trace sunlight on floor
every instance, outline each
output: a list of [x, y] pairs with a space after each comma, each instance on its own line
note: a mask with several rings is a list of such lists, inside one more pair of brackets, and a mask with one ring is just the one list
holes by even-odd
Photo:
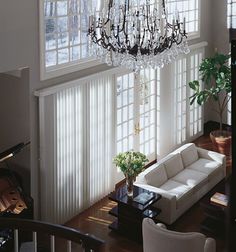
[[87, 219], [88, 221], [95, 222], [99, 224], [106, 225], [106, 226], [111, 224], [113, 222], [111, 221], [110, 221], [99, 218], [93, 216], [89, 216]]

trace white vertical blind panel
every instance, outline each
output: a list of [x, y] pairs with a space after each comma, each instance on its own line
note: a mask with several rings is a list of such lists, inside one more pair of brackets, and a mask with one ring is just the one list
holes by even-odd
[[73, 216], [86, 206], [84, 198], [83, 171], [84, 160], [83, 151], [84, 140], [82, 135], [86, 134], [85, 129], [83, 126], [83, 102], [84, 86], [78, 86], [60, 92], [55, 94], [56, 102], [55, 115], [56, 113], [55, 128], [55, 146], [56, 150], [55, 154], [54, 177], [55, 178], [54, 185], [55, 183], [54, 191], [55, 221], [62, 222]]
[[89, 185], [90, 196], [89, 198], [91, 205], [105, 196], [105, 195], [113, 190], [114, 183], [112, 177], [113, 177], [112, 166], [112, 152], [113, 134], [112, 136], [113, 118], [112, 108], [113, 100], [112, 91], [113, 89], [111, 83], [111, 77], [105, 77], [97, 80], [91, 81], [89, 87], [89, 119], [90, 117], [89, 128], [90, 133], [89, 150], [90, 156], [88, 161], [89, 175], [90, 180]]
[[40, 117], [39, 121], [40, 123], [39, 127], [40, 131], [40, 179], [41, 213], [41, 219], [47, 221], [55, 221], [55, 215], [54, 211], [55, 207], [55, 197], [54, 192], [57, 178], [54, 178], [55, 156], [55, 121], [56, 117], [55, 112], [56, 104], [56, 100], [54, 96], [50, 94], [50, 96], [40, 98]]
[[112, 82], [112, 77], [106, 76], [81, 84], [78, 82], [77, 86], [65, 89], [45, 98], [41, 102], [41, 113], [40, 120], [42, 128], [41, 137], [41, 172], [42, 210], [42, 219], [52, 222], [59, 223], [63, 223], [102, 198], [108, 193], [113, 190], [114, 182], [114, 177], [112, 161], [114, 146], [114, 101], [114, 86]]

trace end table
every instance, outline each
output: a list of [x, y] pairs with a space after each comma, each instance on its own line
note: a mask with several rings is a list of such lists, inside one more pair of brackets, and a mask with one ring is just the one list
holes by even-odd
[[[109, 227], [110, 229], [127, 236], [133, 239], [138, 241], [142, 241], [142, 222], [143, 218], [149, 217], [150, 218], [155, 219], [157, 215], [162, 211], [152, 205], [161, 199], [161, 195], [144, 189], [136, 186], [134, 186], [134, 191], [133, 198], [129, 198], [127, 195], [127, 189], [126, 184], [113, 192], [109, 195], [109, 199], [113, 201], [117, 202], [117, 206], [108, 212], [117, 218]], [[145, 204], [138, 203], [133, 199], [142, 193], [152, 193], [152, 199]]]

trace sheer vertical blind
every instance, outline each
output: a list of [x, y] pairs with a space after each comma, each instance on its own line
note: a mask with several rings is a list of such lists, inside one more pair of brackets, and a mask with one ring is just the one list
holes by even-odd
[[40, 136], [41, 150], [41, 211], [43, 220], [49, 220], [56, 223], [63, 223], [70, 218], [99, 200], [113, 190], [114, 184], [112, 170], [112, 162], [113, 130], [112, 95], [113, 89], [112, 78], [105, 76], [82, 83], [75, 81], [74, 86], [55, 93], [40, 99], [40, 120], [41, 132]]

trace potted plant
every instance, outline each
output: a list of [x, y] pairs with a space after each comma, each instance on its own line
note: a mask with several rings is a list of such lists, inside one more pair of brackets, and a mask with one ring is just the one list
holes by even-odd
[[202, 91], [198, 80], [195, 80], [189, 83], [189, 87], [194, 90], [194, 94], [190, 98], [190, 104], [192, 105], [196, 100], [199, 105], [203, 105], [207, 101], [217, 104], [214, 107], [215, 112], [219, 115], [219, 123], [220, 127], [219, 130], [213, 131], [209, 134], [213, 143], [214, 148], [221, 153], [228, 155], [230, 154], [231, 140], [231, 132], [223, 130], [223, 115], [231, 98], [230, 94], [231, 92], [231, 70], [228, 64], [229, 57], [231, 56], [227, 55], [216, 53], [213, 57], [207, 58], [202, 61], [199, 67], [199, 71], [201, 76], [202, 81], [205, 82], [205, 87]]
[[124, 174], [126, 178], [127, 192], [128, 197], [132, 197], [133, 195], [133, 183], [135, 180], [137, 175], [142, 171], [143, 171], [145, 164], [148, 161], [147, 156], [139, 152], [130, 151], [126, 151], [128, 152], [120, 153], [114, 157], [113, 161], [118, 168], [119, 166], [121, 170]]

